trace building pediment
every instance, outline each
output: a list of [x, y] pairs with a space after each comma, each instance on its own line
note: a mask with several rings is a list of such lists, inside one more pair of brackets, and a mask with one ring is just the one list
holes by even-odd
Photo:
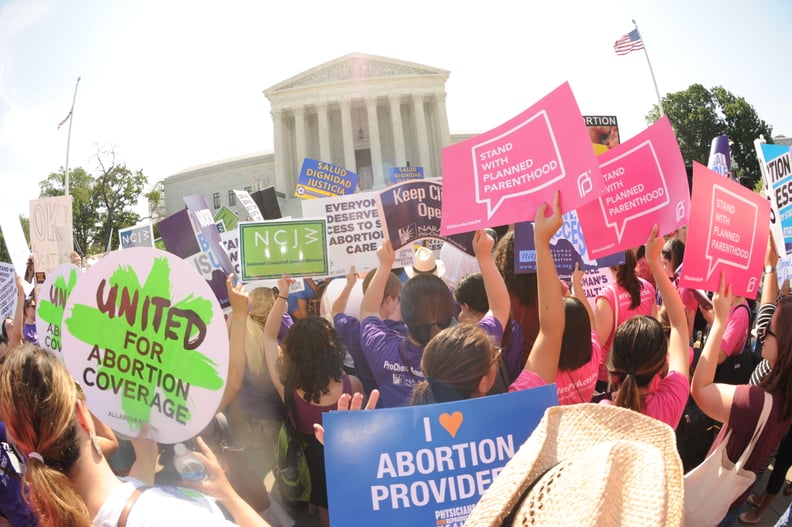
[[317, 66], [264, 90], [264, 94], [268, 97], [286, 91], [336, 83], [381, 79], [393, 79], [403, 77], [414, 77], [419, 76], [436, 77], [444, 81], [449, 75], [448, 71], [423, 65], [390, 58], [359, 53], [353, 53]]

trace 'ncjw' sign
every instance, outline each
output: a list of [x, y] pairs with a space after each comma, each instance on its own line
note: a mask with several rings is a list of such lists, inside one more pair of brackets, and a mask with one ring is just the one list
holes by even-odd
[[284, 274], [300, 277], [309, 276], [328, 276], [327, 239], [326, 219], [304, 219], [302, 220], [282, 220], [267, 222], [243, 222], [239, 224], [240, 258], [242, 281], [246, 281], [274, 278], [279, 278]]

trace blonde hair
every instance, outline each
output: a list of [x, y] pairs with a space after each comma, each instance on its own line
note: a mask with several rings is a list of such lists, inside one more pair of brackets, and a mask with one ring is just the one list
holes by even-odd
[[273, 289], [268, 287], [258, 287], [249, 293], [249, 302], [250, 304], [245, 345], [247, 364], [250, 371], [257, 375], [263, 374], [267, 369], [266, 358], [263, 347], [263, 328], [275, 301], [275, 294]]
[[77, 400], [84, 400], [84, 396], [58, 357], [33, 344], [24, 344], [8, 355], [0, 373], [0, 414], [17, 446], [26, 456], [35, 451], [44, 459], [28, 458], [22, 480], [29, 490], [27, 498], [42, 527], [90, 527], [92, 522], [83, 499], [77, 492], [68, 476], [80, 456], [79, 426], [76, 411]]

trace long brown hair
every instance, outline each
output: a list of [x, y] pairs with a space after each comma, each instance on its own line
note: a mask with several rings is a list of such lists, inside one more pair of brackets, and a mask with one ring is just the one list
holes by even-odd
[[667, 349], [667, 341], [661, 325], [656, 319], [646, 316], [638, 316], [627, 320], [617, 328], [606, 365], [611, 378], [620, 386], [613, 404], [643, 413], [643, 403], [638, 388], [648, 386], [654, 376], [662, 370], [666, 363]]
[[92, 523], [86, 505], [71, 483], [68, 474], [74, 467], [80, 455], [79, 432], [76, 405], [84, 396], [58, 357], [32, 344], [24, 344], [9, 354], [0, 371], [0, 415], [16, 445], [26, 456], [35, 451], [44, 459], [29, 458], [26, 464], [23, 479], [29, 491], [27, 497], [42, 527], [90, 527]]
[[641, 293], [643, 286], [635, 271], [637, 263], [635, 253], [631, 250], [624, 251], [625, 263], [615, 267], [615, 274], [616, 282], [630, 294], [631, 300], [630, 310], [636, 309], [641, 303]]
[[776, 362], [772, 369], [760, 384], [768, 392], [781, 398], [781, 419], [789, 419], [792, 415], [792, 297], [786, 295], [778, 304], [774, 318], [776, 318], [775, 331], [778, 349]]

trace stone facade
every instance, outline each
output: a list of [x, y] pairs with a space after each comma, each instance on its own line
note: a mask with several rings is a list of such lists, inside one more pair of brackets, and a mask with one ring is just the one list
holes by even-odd
[[274, 152], [250, 155], [191, 168], [164, 179], [165, 208], [168, 216], [184, 207], [182, 196], [203, 193], [215, 211], [222, 203], [235, 209], [230, 189], [246, 189], [253, 191], [273, 185], [281, 197], [281, 210], [284, 215], [301, 216], [299, 200], [292, 198], [304, 157], [340, 165], [359, 174], [361, 191], [385, 188], [392, 166], [423, 166], [425, 177], [441, 177], [441, 148], [472, 134], [452, 138], [449, 132], [445, 101], [445, 86], [449, 71], [389, 58], [353, 53], [315, 67], [264, 90], [264, 94], [270, 101], [274, 135]]

